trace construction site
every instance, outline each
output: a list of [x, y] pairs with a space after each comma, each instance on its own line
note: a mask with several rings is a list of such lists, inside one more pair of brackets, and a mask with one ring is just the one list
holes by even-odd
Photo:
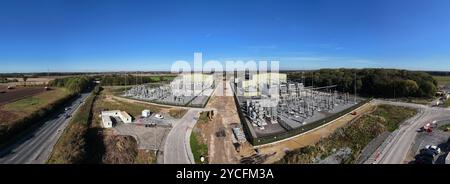
[[147, 85], [140, 85], [134, 86], [130, 89], [124, 92], [123, 96], [134, 99], [152, 102], [161, 104], [181, 106], [192, 107], [203, 107], [205, 106], [214, 90], [215, 86], [214, 82], [213, 75], [210, 75], [198, 73], [192, 74], [182, 74], [177, 77], [169, 84], [163, 85], [158, 87], [154, 87]]
[[306, 86], [302, 83], [290, 82], [286, 80], [286, 74], [274, 73], [266, 73], [264, 74], [255, 74], [250, 77], [247, 75], [246, 80], [242, 80], [238, 79], [233, 82], [233, 87], [241, 118], [243, 122], [247, 127], [247, 135], [252, 137], [252, 139], [265, 138], [272, 138], [277, 141], [277, 136], [290, 132], [300, 130], [303, 132], [323, 124], [316, 123], [333, 116], [340, 112], [351, 109], [365, 100], [349, 93], [341, 93], [336, 91], [336, 85], [318, 87]]

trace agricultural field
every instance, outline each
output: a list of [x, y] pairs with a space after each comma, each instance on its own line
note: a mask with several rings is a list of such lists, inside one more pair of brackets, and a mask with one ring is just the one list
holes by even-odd
[[437, 81], [439, 86], [443, 86], [450, 85], [450, 76], [433, 76], [433, 78]]
[[0, 86], [0, 105], [2, 105], [13, 102], [20, 99], [38, 94], [43, 92], [46, 91], [45, 88], [41, 87], [16, 87], [12, 89], [7, 89], [7, 86]]
[[18, 81], [16, 82], [11, 82], [2, 84], [2, 85], [11, 86], [21, 86], [25, 85], [30, 86], [40, 85], [44, 85], [48, 84], [48, 82], [57, 78], [63, 78], [68, 76], [51, 76], [49, 77], [31, 77], [27, 78], [25, 82], [24, 82], [23, 78], [18, 77], [12, 78], [6, 78], [9, 80]]
[[[18, 93], [6, 93], [12, 95], [8, 97], [16, 98], [16, 101], [9, 103], [4, 104], [0, 106], [0, 122], [4, 124], [12, 123], [29, 115], [61, 99], [70, 95], [69, 91], [63, 88], [55, 88], [46, 92], [43, 88], [36, 89], [32, 88], [26, 88], [23, 90], [18, 91]], [[5, 95], [4, 93], [0, 95]]]

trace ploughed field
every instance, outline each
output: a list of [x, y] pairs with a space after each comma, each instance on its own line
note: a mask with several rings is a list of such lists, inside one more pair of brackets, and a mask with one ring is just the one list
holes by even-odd
[[35, 95], [36, 95], [45, 91], [46, 91], [44, 87], [17, 87], [13, 89], [7, 89], [7, 87], [5, 86], [0, 86], [0, 105], [3, 105], [9, 103], [28, 97]]

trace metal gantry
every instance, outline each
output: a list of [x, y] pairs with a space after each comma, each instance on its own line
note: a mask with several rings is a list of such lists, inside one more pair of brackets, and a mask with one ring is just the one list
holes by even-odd
[[[293, 129], [306, 124], [306, 120], [314, 116], [318, 112], [332, 112], [337, 106], [351, 103], [350, 97], [349, 93], [339, 93], [335, 90], [336, 85], [313, 88], [314, 87], [304, 87], [303, 83], [285, 83], [278, 86], [279, 90], [274, 90], [280, 94], [267, 94], [263, 95], [259, 98], [247, 98], [247, 99], [242, 106], [243, 111], [250, 120], [254, 127], [258, 127], [263, 130], [265, 125], [269, 123], [278, 123], [287, 129]], [[274, 95], [277, 98], [273, 98]], [[273, 92], [275, 91], [267, 90]]]

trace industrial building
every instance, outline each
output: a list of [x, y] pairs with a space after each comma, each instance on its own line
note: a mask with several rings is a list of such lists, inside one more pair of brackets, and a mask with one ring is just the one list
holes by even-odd
[[143, 110], [141, 116], [146, 118], [150, 117], [151, 113], [151, 111], [146, 109], [147, 110]]
[[287, 79], [287, 75], [286, 74], [276, 73], [262, 73], [260, 74], [255, 74], [251, 76], [249, 80], [239, 80], [241, 79], [236, 80], [237, 87], [243, 90], [241, 92], [240, 90], [240, 95], [247, 96], [252, 96], [269, 95], [277, 94], [278, 88], [280, 84], [285, 83], [286, 83]]
[[132, 123], [132, 118], [127, 112], [118, 110], [114, 110], [110, 111], [102, 111], [101, 114], [102, 122], [102, 126], [105, 128], [111, 128], [113, 127], [113, 123], [112, 118], [118, 118], [124, 123]]

